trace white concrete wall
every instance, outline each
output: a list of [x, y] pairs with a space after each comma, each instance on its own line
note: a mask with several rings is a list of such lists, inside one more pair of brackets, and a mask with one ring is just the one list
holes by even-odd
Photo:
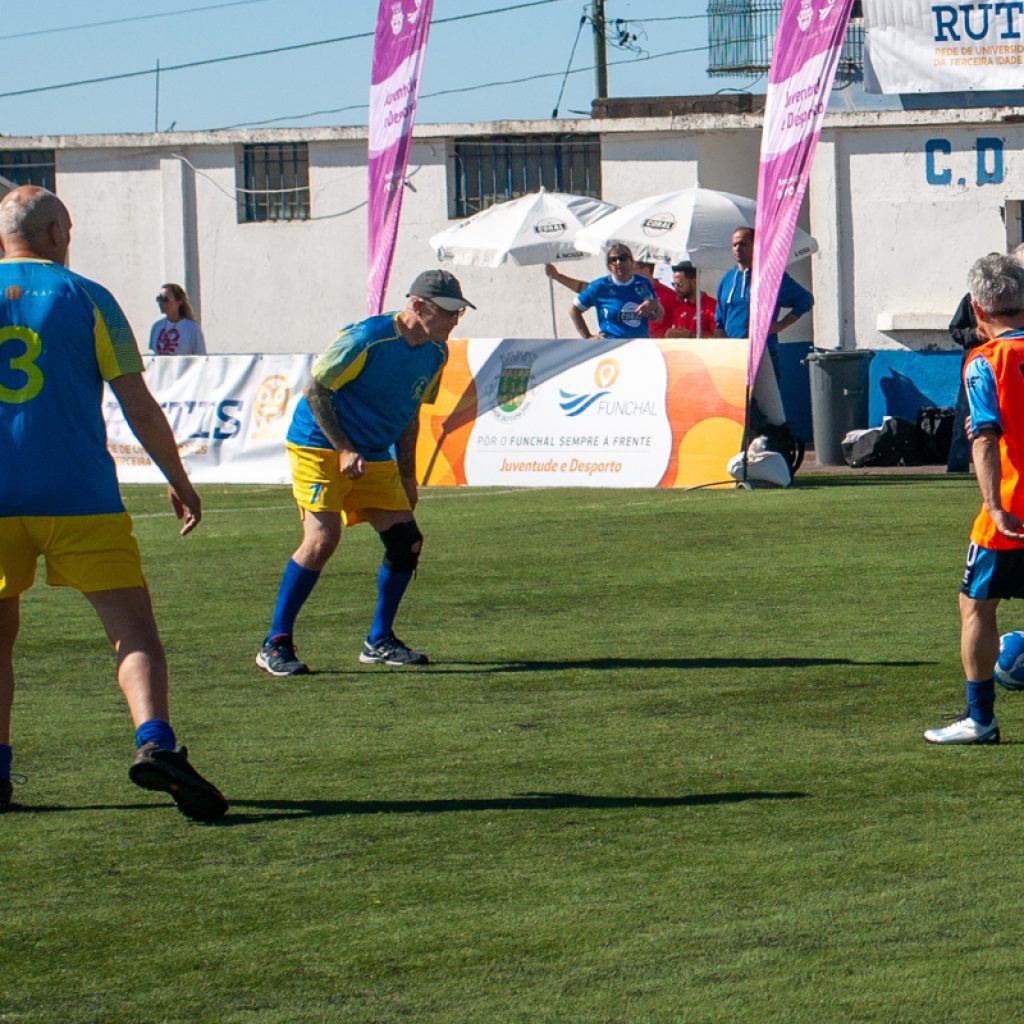
[[185, 154], [196, 167], [196, 200], [204, 334], [211, 350], [226, 352], [317, 351], [325, 347], [337, 330], [343, 304], [365, 311], [365, 287], [355, 274], [346, 274], [349, 265], [361, 268], [365, 282], [365, 218], [358, 205], [365, 200], [365, 163], [352, 143], [310, 143], [310, 221], [238, 223], [236, 184], [237, 146], [189, 147]]
[[699, 144], [696, 136], [681, 133], [637, 131], [607, 135], [603, 138], [601, 150], [603, 199], [617, 205], [624, 205], [644, 196], [680, 190], [700, 185], [698, 170]]
[[164, 245], [163, 228], [165, 210], [161, 184], [160, 152], [143, 146], [136, 148], [109, 148], [57, 150], [56, 158], [56, 189], [71, 212], [73, 224], [69, 263], [72, 270], [101, 282], [113, 292], [124, 309], [142, 346], [148, 344], [149, 325], [157, 318], [158, 308], [154, 299], [163, 280]]

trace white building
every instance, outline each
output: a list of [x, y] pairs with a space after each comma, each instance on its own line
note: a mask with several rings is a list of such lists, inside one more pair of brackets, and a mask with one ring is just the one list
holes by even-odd
[[[360, 127], [0, 139], [0, 175], [16, 179], [24, 165], [42, 165], [76, 221], [70, 265], [112, 288], [143, 344], [158, 313], [153, 298], [164, 281], [181, 282], [192, 298], [211, 352], [319, 351], [342, 325], [366, 313], [366, 130]], [[945, 326], [963, 291], [966, 270], [977, 256], [1021, 241], [1024, 212], [1024, 129], [1018, 107], [947, 110], [834, 112], [827, 115], [801, 224], [819, 241], [819, 253], [790, 270], [816, 297], [815, 311], [785, 334], [783, 341], [886, 350], [915, 376], [926, 371], [911, 354], [950, 346]], [[387, 306], [398, 308], [414, 275], [437, 262], [427, 240], [458, 213], [538, 186], [583, 192], [582, 183], [613, 204], [697, 184], [754, 196], [761, 123], [759, 113], [716, 111], [568, 120], [418, 126], [415, 133]], [[542, 269], [507, 266], [494, 270], [458, 268], [465, 292], [478, 306], [459, 325], [466, 336], [548, 337], [552, 333], [547, 286]], [[583, 278], [605, 272], [593, 258], [565, 268]], [[559, 298], [559, 336], [572, 336], [564, 290]], [[649, 110], [672, 109], [669, 101], [651, 101]], [[646, 102], [633, 100], [623, 107], [636, 112]]]

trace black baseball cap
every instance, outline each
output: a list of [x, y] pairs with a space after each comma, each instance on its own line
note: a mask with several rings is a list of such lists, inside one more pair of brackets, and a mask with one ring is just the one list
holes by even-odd
[[685, 273], [689, 276], [696, 276], [696, 269], [690, 260], [684, 260], [672, 265], [672, 271]]
[[414, 281], [407, 294], [408, 297], [416, 297], [428, 300], [447, 312], [453, 312], [466, 308], [477, 308], [463, 296], [459, 281], [455, 276], [445, 270], [430, 270], [420, 273]]

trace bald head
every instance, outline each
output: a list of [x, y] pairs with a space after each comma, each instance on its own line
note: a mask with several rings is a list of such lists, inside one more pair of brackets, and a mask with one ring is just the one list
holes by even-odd
[[15, 188], [0, 201], [0, 243], [7, 257], [39, 258], [64, 264], [70, 239], [71, 219], [66, 207], [56, 195], [41, 187], [28, 185]]

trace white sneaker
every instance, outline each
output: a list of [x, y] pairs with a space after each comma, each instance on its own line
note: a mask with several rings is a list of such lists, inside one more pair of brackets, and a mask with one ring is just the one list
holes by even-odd
[[994, 717], [988, 725], [982, 725], [966, 714], [943, 728], [931, 729], [924, 732], [925, 741], [937, 744], [999, 744], [1000, 734], [997, 721]]

